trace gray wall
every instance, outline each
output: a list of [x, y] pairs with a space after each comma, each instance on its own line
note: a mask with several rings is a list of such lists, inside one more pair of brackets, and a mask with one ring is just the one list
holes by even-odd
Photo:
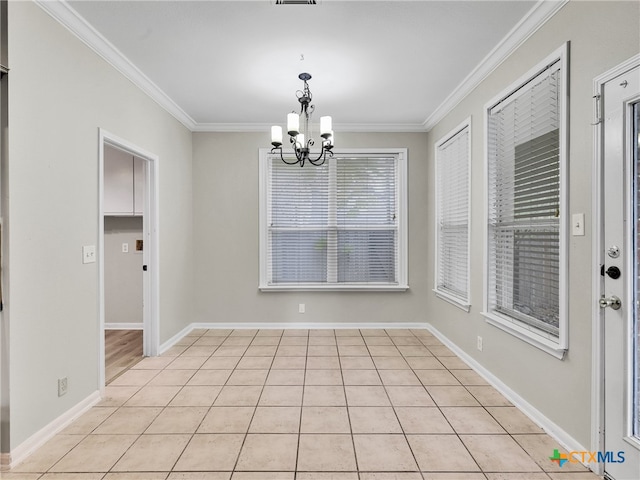
[[[269, 133], [194, 133], [194, 249], [196, 253], [195, 270], [195, 322], [416, 322], [425, 320], [425, 299], [431, 284], [427, 268], [426, 211], [430, 197], [425, 180], [427, 176], [426, 133], [384, 134], [340, 134], [340, 148], [385, 147], [408, 147], [409, 237], [409, 291], [377, 293], [365, 292], [259, 292], [258, 287], [259, 276], [258, 191], [258, 150], [269, 146]], [[306, 303], [306, 314], [298, 314], [298, 303]]]
[[[191, 133], [159, 106], [35, 4], [30, 2], [9, 2], [9, 55], [11, 66], [9, 99], [8, 176], [8, 191], [3, 192], [3, 216], [9, 230], [4, 233], [11, 252], [5, 267], [5, 285], [9, 285], [4, 321], [10, 322], [10, 440], [12, 449], [98, 389], [98, 279], [97, 264], [82, 265], [81, 246], [98, 244], [98, 127], [159, 156], [160, 340], [165, 341], [191, 322], [192, 256]], [[66, 396], [57, 398], [57, 378], [68, 376], [69, 390]]]
[[[105, 323], [134, 323], [143, 324], [143, 258], [142, 251], [136, 251], [136, 240], [143, 240], [143, 216], [130, 217], [108, 216], [104, 220], [104, 258], [105, 270], [104, 274], [105, 286]], [[125, 254], [122, 250], [123, 243], [128, 244], [129, 251]]]
[[[429, 293], [426, 300], [427, 320], [445, 335], [586, 447], [590, 446], [592, 352], [591, 309], [596, 299], [591, 298], [592, 264], [591, 206], [592, 202], [593, 126], [592, 82], [596, 76], [638, 53], [640, 45], [640, 4], [636, 2], [570, 2], [429, 132], [429, 168], [426, 176], [429, 192], [433, 191], [434, 143], [468, 116], [472, 115], [472, 161], [471, 310], [468, 314]], [[483, 105], [566, 41], [570, 41], [570, 193], [570, 213], [584, 212], [586, 216], [586, 237], [569, 237], [569, 350], [565, 359], [561, 361], [486, 323], [481, 315], [483, 300], [483, 265], [484, 171]], [[429, 253], [426, 268], [431, 272], [434, 267], [433, 245], [431, 240], [434, 236], [434, 208], [427, 208]], [[484, 347], [482, 353], [476, 349], [476, 338], [479, 334], [483, 337]], [[429, 195], [429, 205], [433, 205], [434, 197]]]

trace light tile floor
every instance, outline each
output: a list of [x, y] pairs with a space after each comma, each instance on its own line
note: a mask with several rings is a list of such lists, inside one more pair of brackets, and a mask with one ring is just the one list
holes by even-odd
[[105, 399], [15, 468], [0, 475], [5, 480], [485, 480], [598, 479], [581, 465], [567, 464], [560, 468], [548, 458], [560, 446], [426, 330], [326, 330], [195, 330], [161, 357], [145, 359], [107, 386]]

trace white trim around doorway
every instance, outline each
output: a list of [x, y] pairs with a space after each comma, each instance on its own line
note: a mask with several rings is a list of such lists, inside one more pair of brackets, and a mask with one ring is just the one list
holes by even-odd
[[159, 214], [158, 208], [159, 174], [159, 157], [105, 130], [99, 128], [99, 148], [98, 251], [99, 331], [99, 388], [103, 393], [105, 384], [105, 349], [104, 332], [107, 327], [105, 321], [104, 243], [104, 146], [108, 145], [127, 152], [146, 161], [146, 178], [145, 207], [143, 219], [144, 245], [144, 263], [148, 269], [143, 291], [144, 315], [142, 327], [144, 340], [143, 351], [144, 356], [158, 356], [159, 344]]

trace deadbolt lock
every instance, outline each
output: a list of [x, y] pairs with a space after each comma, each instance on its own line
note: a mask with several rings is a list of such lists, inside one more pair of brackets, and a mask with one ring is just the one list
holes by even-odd
[[606, 274], [612, 279], [616, 279], [620, 278], [621, 274], [621, 272], [619, 268], [615, 266], [611, 266], [606, 270]]

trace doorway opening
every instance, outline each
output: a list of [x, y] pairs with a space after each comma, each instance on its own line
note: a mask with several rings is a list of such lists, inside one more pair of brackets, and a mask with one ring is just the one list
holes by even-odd
[[99, 293], [99, 353], [99, 384], [101, 388], [145, 356], [157, 356], [159, 345], [158, 318], [158, 230], [157, 187], [158, 157], [129, 142], [101, 129], [99, 133], [99, 223], [98, 247]]

